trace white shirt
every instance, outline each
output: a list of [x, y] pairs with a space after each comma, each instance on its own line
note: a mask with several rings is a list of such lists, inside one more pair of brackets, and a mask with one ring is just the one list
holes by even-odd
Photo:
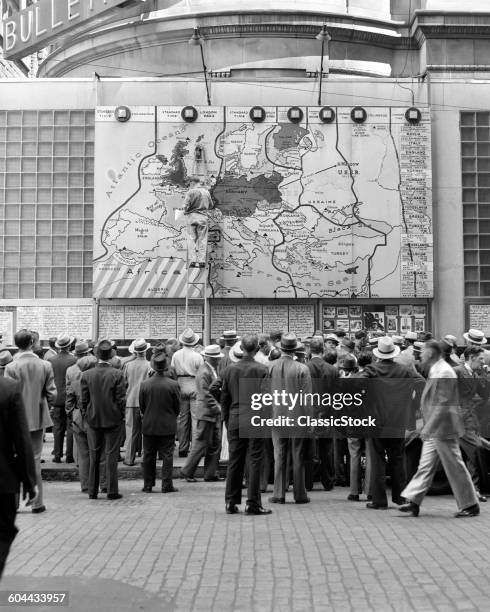
[[184, 346], [184, 347], [175, 352], [172, 357], [171, 364], [177, 376], [190, 376], [195, 377], [200, 367], [203, 363], [203, 357], [199, 354], [191, 347]]

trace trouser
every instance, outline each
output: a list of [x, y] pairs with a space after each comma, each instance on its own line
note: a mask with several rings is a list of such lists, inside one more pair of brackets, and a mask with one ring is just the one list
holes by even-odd
[[172, 475], [173, 469], [173, 454], [175, 443], [175, 435], [163, 436], [143, 435], [143, 463], [142, 461], [144, 486], [149, 488], [155, 486], [156, 478], [156, 465], [157, 453], [160, 453], [163, 459], [162, 466], [162, 491], [170, 491], [173, 487]]
[[187, 240], [189, 261], [192, 262], [205, 263], [206, 259], [208, 232], [208, 218], [204, 215], [197, 212], [187, 214]]
[[401, 495], [410, 501], [420, 505], [430, 487], [437, 469], [438, 459], [440, 459], [452, 490], [459, 510], [465, 509], [478, 504], [477, 495], [469, 473], [462, 458], [458, 439], [452, 439], [444, 440], [430, 439], [424, 441], [418, 469], [415, 475], [402, 492]]
[[334, 448], [335, 482], [342, 486], [347, 486], [349, 478], [348, 462], [349, 454], [347, 440], [345, 437], [337, 437], [333, 438]]
[[285, 496], [288, 479], [288, 455], [290, 455], [292, 464], [293, 474], [293, 493], [295, 501], [302, 501], [306, 499], [307, 495], [305, 485], [305, 474], [304, 445], [305, 439], [301, 438], [284, 438], [280, 437], [280, 433], [273, 430], [272, 437], [274, 448], [274, 460], [275, 464], [273, 497], [283, 499]]
[[17, 496], [13, 493], [9, 494], [0, 494], [0, 579], [1, 579], [10, 547], [18, 532], [17, 528], [15, 526], [15, 519], [17, 511]]
[[97, 495], [99, 487], [100, 469], [100, 461], [102, 454], [105, 454], [106, 464], [106, 472], [107, 494], [118, 494], [118, 477], [117, 468], [119, 452], [121, 425], [111, 428], [87, 428], [87, 435], [89, 451], [89, 465], [88, 494], [92, 496]]
[[[362, 493], [362, 481], [361, 460], [363, 440], [358, 438], [348, 438], [348, 445], [350, 457], [350, 494], [355, 495]], [[370, 462], [366, 451], [366, 466], [364, 484], [365, 493], [369, 494], [368, 490], [370, 478]]]
[[[63, 456], [63, 449], [64, 439], [67, 428], [67, 416], [64, 406], [53, 406], [51, 413], [53, 424], [54, 448], [54, 456], [56, 460]], [[69, 456], [67, 451], [66, 455]]]
[[394, 503], [399, 503], [401, 495], [401, 491], [405, 484], [405, 480], [404, 457], [403, 459], [405, 440], [398, 438], [374, 438], [368, 439], [369, 457], [371, 462], [370, 489], [373, 503], [381, 505], [387, 505], [386, 484], [386, 467], [385, 454], [387, 457], [391, 475], [391, 498]]
[[142, 434], [141, 430], [142, 428], [142, 421], [139, 407], [126, 407], [125, 416], [126, 439], [125, 456], [124, 463], [127, 465], [131, 465], [135, 463], [136, 454], [138, 450]]
[[[76, 442], [78, 457], [78, 467], [80, 483], [82, 491], [88, 490], [89, 470], [89, 449], [87, 435], [85, 431], [74, 429], [74, 435]], [[106, 469], [105, 462], [106, 460], [105, 453], [101, 453], [99, 469], [100, 481], [100, 489], [106, 489]]]
[[465, 435], [459, 439], [459, 444], [466, 457], [465, 463], [474, 485], [477, 491], [479, 490], [479, 474], [478, 467], [481, 461], [479, 446], [476, 444], [477, 436], [469, 435]]
[[271, 438], [268, 438], [263, 441], [264, 442], [263, 449], [263, 456], [261, 472], [261, 490], [265, 492], [268, 488], [268, 484], [270, 483], [274, 473], [274, 450], [272, 440]]
[[192, 417], [195, 416], [197, 401], [195, 378], [190, 377], [178, 377], [178, 381], [181, 393], [180, 406], [180, 411], [178, 419], [177, 431], [177, 435], [179, 442], [179, 453], [188, 453], [192, 436]]
[[67, 414], [66, 425], [66, 459], [74, 459], [74, 441], [73, 424], [72, 413]]
[[334, 448], [334, 438], [321, 437], [317, 439], [317, 456], [319, 460], [319, 475], [321, 483], [325, 490], [329, 490], [332, 489], [335, 483], [335, 471]]
[[229, 455], [226, 484], [225, 500], [226, 504], [241, 504], [242, 494], [242, 484], [246, 463], [248, 466], [248, 480], [247, 505], [254, 508], [261, 507], [261, 499], [260, 484], [264, 445], [264, 439], [250, 439], [240, 438], [238, 429], [228, 430]]
[[217, 474], [219, 462], [220, 444], [220, 424], [216, 422], [201, 420], [197, 419], [192, 441], [192, 449], [181, 471], [182, 476], [192, 478], [202, 457], [205, 456], [204, 471], [204, 479], [209, 479], [214, 478]]
[[42, 483], [41, 460], [43, 445], [44, 429], [38, 429], [30, 432], [31, 441], [35, 464], [36, 480], [36, 484], [38, 488], [38, 494], [32, 502], [32, 510], [43, 506], [43, 487]]

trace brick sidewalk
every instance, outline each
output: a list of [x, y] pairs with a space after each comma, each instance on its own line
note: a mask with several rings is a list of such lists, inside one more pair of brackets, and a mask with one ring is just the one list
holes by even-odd
[[489, 608], [490, 586], [488, 535], [490, 531], [490, 508], [482, 504], [482, 516], [470, 519], [452, 519], [456, 507], [452, 496], [426, 498], [419, 519], [407, 518], [393, 508], [387, 511], [368, 511], [363, 503], [346, 502], [347, 488], [337, 488], [332, 492], [312, 491], [312, 504], [273, 506], [274, 513], [268, 517], [227, 516], [224, 512], [224, 483], [189, 483], [175, 481], [181, 492], [171, 495], [140, 493], [142, 481], [125, 481], [120, 484], [124, 497], [121, 501], [91, 500], [79, 493], [77, 482], [52, 482], [46, 484], [47, 513], [36, 515], [23, 511], [17, 519], [21, 532], [13, 547], [1, 589], [68, 589], [71, 593], [70, 609], [82, 612], [134, 610], [248, 612], [329, 610], [422, 611], [481, 610]]

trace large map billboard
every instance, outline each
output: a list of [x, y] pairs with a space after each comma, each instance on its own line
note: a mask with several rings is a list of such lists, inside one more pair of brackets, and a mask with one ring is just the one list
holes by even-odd
[[[186, 297], [186, 230], [174, 211], [182, 208], [189, 174], [198, 174], [209, 179], [215, 207], [210, 215], [211, 239], [209, 246], [209, 284], [211, 297], [286, 298], [363, 298], [432, 297], [433, 287], [430, 121], [428, 109], [422, 109], [422, 121], [414, 126], [405, 119], [406, 108], [368, 107], [364, 124], [351, 120], [351, 108], [336, 108], [335, 122], [322, 123], [318, 107], [303, 108], [304, 118], [299, 124], [289, 121], [286, 107], [266, 107], [266, 120], [256, 124], [249, 118], [250, 107], [198, 107], [198, 120], [187, 123], [181, 119], [181, 107], [132, 107], [130, 120], [123, 124], [115, 120], [113, 107], [100, 107], [96, 109], [94, 267], [94, 297], [117, 298]], [[206, 272], [191, 270], [192, 277]]]

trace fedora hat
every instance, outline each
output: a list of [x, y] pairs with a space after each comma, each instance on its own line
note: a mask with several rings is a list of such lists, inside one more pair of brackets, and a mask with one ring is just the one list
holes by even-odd
[[225, 330], [227, 331], [223, 331], [223, 333], [220, 339], [220, 340], [227, 341], [236, 341], [240, 339], [240, 336], [237, 335], [237, 331], [235, 330]]
[[104, 360], [108, 360], [112, 356], [112, 352], [114, 347], [112, 341], [108, 339], [101, 339], [98, 343], [96, 347], [96, 354], [100, 359]]
[[373, 349], [373, 354], [379, 359], [392, 359], [397, 356], [400, 352], [400, 347], [395, 345], [392, 338], [386, 336], [378, 339], [378, 346]]
[[418, 336], [416, 332], [408, 331], [405, 335], [405, 340], [411, 340], [416, 341]]
[[58, 335], [55, 344], [56, 348], [63, 349], [68, 348], [72, 343], [74, 339], [74, 338], [65, 333], [62, 334]]
[[482, 345], [487, 343], [485, 335], [482, 331], [475, 329], [470, 329], [469, 331], [463, 334], [463, 337], [469, 342], [473, 344], [477, 344]]
[[182, 345], [187, 346], [195, 346], [198, 342], [200, 337], [190, 328], [186, 328], [183, 332], [179, 337], [179, 341]]
[[240, 360], [243, 356], [243, 350], [241, 346], [241, 342], [237, 341], [230, 349], [229, 354], [230, 359], [232, 362], [236, 362]]
[[448, 334], [447, 336], [446, 334], [442, 340], [443, 344], [444, 343], [451, 347], [456, 347], [457, 345], [457, 339], [455, 336]]
[[347, 355], [341, 360], [340, 365], [340, 369], [350, 372], [354, 371], [357, 367], [357, 359], [352, 355]]
[[336, 342], [334, 343], [339, 344], [339, 339], [336, 334], [331, 333], [329, 333], [324, 336], [325, 342], [330, 340], [331, 341]]
[[78, 341], [75, 345], [75, 356], [80, 357], [85, 355], [89, 352], [90, 348], [88, 343], [86, 341], [80, 340], [82, 341]]
[[161, 371], [165, 370], [167, 363], [167, 358], [165, 354], [166, 353], [160, 352], [156, 354], [155, 354], [152, 359], [152, 363], [153, 369], [157, 371]]
[[295, 350], [295, 353], [303, 355], [307, 354], [306, 353], [306, 348], [304, 343], [300, 342], [298, 342], [298, 344]]
[[425, 345], [425, 343], [420, 341], [416, 341], [414, 344], [414, 352], [417, 353], [421, 353]]
[[369, 337], [368, 342], [369, 345], [374, 347], [375, 346], [378, 344], [379, 338], [376, 336], [372, 336], [374, 337]]
[[298, 341], [296, 335], [290, 332], [283, 334], [283, 335], [279, 344], [280, 349], [287, 352], [294, 352], [298, 347]]
[[147, 351], [152, 346], [143, 338], [139, 338], [134, 340], [132, 344], [134, 353], [143, 353]]
[[207, 345], [202, 353], [203, 357], [221, 358], [224, 356], [220, 349], [219, 345], [215, 344], [211, 344], [213, 345]]
[[12, 354], [4, 347], [0, 347], [0, 367], [4, 367], [13, 360]]
[[352, 352], [355, 348], [355, 344], [354, 341], [347, 337], [343, 337], [341, 343], [348, 351]]

